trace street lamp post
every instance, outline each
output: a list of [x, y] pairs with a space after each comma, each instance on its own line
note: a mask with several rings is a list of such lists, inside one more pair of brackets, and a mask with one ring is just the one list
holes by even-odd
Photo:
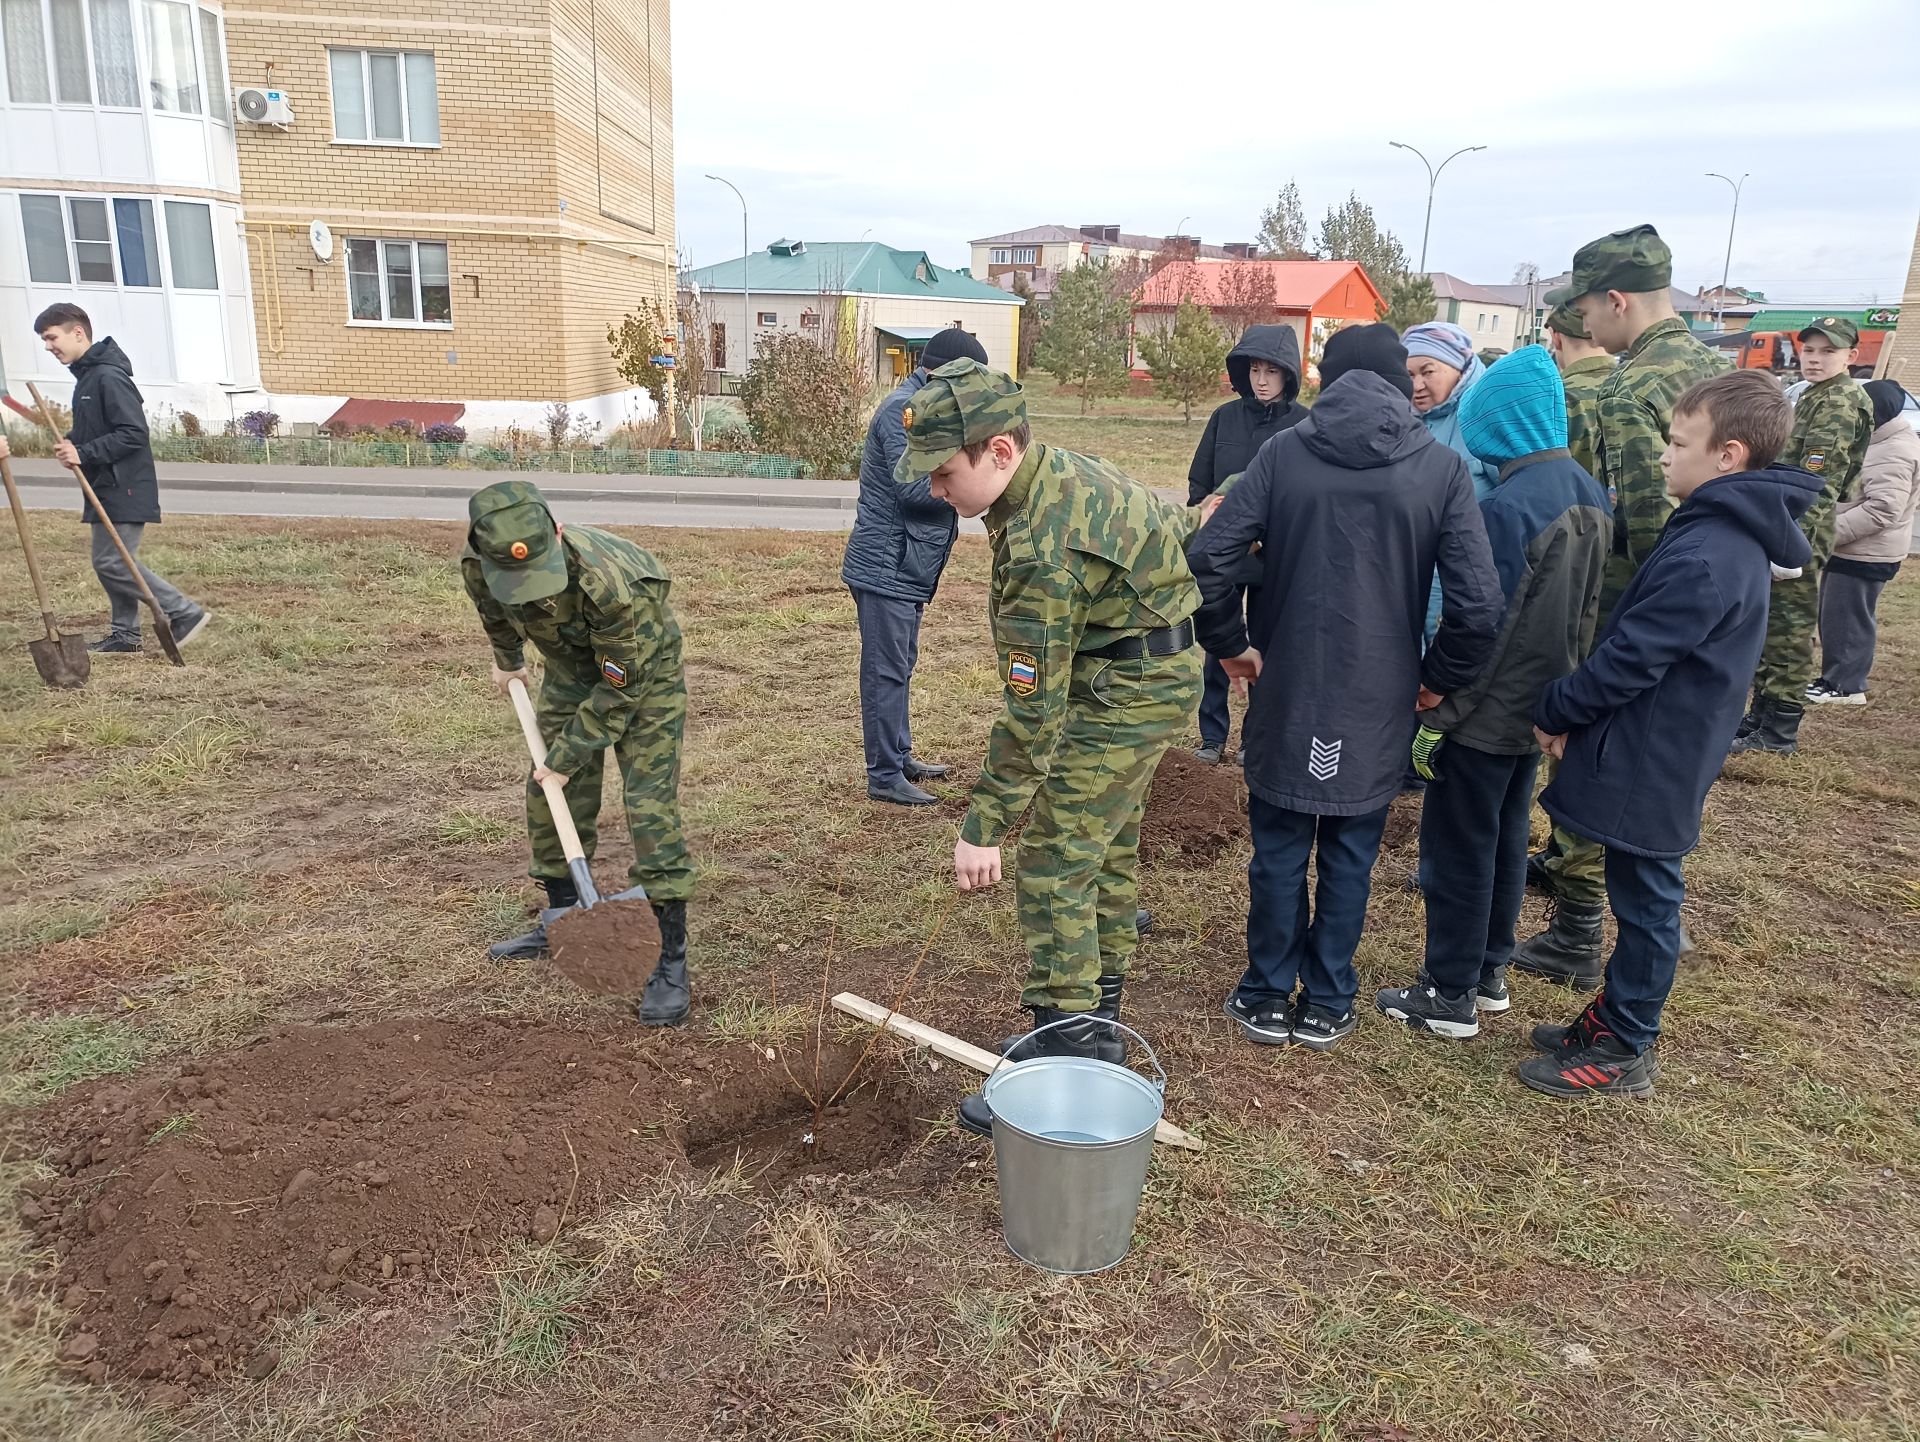
[[1420, 273], [1426, 274], [1426, 260], [1431, 221], [1434, 192], [1439, 176], [1453, 159], [1463, 154], [1484, 150], [1486, 146], [1480, 145], [1465, 147], [1446, 157], [1437, 168], [1432, 165], [1420, 150], [1411, 145], [1396, 141], [1390, 142], [1390, 146], [1407, 150], [1416, 155], [1427, 169], [1429, 176], [1429, 191], [1419, 267]]
[[[748, 211], [744, 196], [733, 183], [717, 175], [707, 174], [705, 178], [719, 182], [732, 190], [740, 201], [742, 212], [743, 272], [743, 318], [742, 339], [746, 361], [750, 364], [752, 357], [752, 334], [753, 316], [751, 304], [750, 277], [750, 249], [748, 241]], [[742, 374], [746, 371], [743, 365]]]
[[1737, 182], [1730, 177], [1716, 172], [1708, 172], [1708, 178], [1718, 178], [1729, 184], [1733, 191], [1733, 206], [1730, 220], [1727, 246], [1716, 316], [1716, 330], [1724, 331], [1724, 309], [1730, 275], [1730, 262], [1741, 192], [1748, 174], [1744, 172]]

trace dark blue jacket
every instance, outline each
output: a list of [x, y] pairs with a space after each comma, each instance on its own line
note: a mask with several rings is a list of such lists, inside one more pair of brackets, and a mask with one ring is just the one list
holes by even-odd
[[[1416, 724], [1414, 706], [1421, 684], [1445, 694], [1475, 679], [1492, 653], [1502, 609], [1500, 587], [1464, 461], [1429, 435], [1404, 394], [1376, 374], [1353, 370], [1328, 386], [1304, 421], [1269, 438], [1213, 517], [1189, 540], [1188, 558], [1203, 599], [1195, 624], [1201, 644], [1213, 657], [1236, 656], [1252, 644], [1265, 660], [1244, 724], [1245, 778], [1252, 793], [1277, 807], [1320, 815], [1364, 815], [1387, 806], [1400, 789]], [[1437, 571], [1445, 583], [1445, 608], [1438, 635], [1422, 658], [1421, 635], [1429, 585]], [[1235, 580], [1250, 544], [1261, 543], [1258, 583], [1243, 614]]]
[[1772, 578], [1769, 562], [1788, 568], [1807, 565], [1811, 552], [1797, 521], [1819, 495], [1821, 479], [1799, 468], [1778, 466], [1711, 480], [1679, 507], [1616, 605], [1590, 656], [1575, 673], [1546, 687], [1535, 710], [1535, 724], [1548, 734], [1569, 734], [1564, 761], [1540, 802], [1556, 822], [1581, 835], [1638, 856], [1678, 858], [1696, 847], [1704, 800], [1727, 755], [1765, 639]]
[[[1227, 357], [1226, 369], [1237, 398], [1214, 409], [1190, 465], [1188, 505], [1196, 505], [1217, 490], [1230, 476], [1243, 473], [1267, 438], [1304, 420], [1309, 410], [1297, 402], [1301, 369], [1298, 338], [1290, 325], [1251, 325]], [[1262, 404], [1251, 394], [1250, 367], [1256, 359], [1279, 367], [1284, 377], [1282, 392], [1272, 403]]]
[[[109, 520], [123, 524], [149, 524], [161, 520], [156, 471], [142, 396], [132, 378], [132, 363], [110, 335], [97, 341], [69, 367], [75, 379], [70, 433], [84, 472]], [[97, 520], [91, 503], [83, 505], [83, 521]]]
[[856, 518], [844, 552], [842, 580], [849, 587], [921, 604], [931, 601], [957, 535], [958, 515], [950, 505], [932, 497], [927, 477], [903, 485], [895, 480], [895, 471], [906, 449], [902, 414], [913, 394], [926, 384], [929, 372], [916, 367], [877, 408], [868, 428], [862, 459]]

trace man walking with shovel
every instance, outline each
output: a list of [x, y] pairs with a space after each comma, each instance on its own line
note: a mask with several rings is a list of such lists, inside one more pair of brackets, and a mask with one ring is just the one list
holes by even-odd
[[541, 782], [551, 775], [564, 785], [568, 809], [588, 858], [594, 853], [606, 750], [617, 756], [634, 855], [629, 880], [649, 898], [661, 932], [661, 957], [636, 1009], [642, 1023], [677, 1026], [692, 1008], [687, 958], [686, 904], [694, 886], [676, 798], [686, 703], [679, 624], [668, 604], [669, 572], [652, 555], [622, 538], [587, 526], [561, 527], [540, 491], [528, 481], [506, 481], [487, 487], [469, 499], [469, 542], [461, 558], [462, 577], [493, 648], [492, 680], [503, 692], [514, 678], [531, 686], [523, 647], [530, 640], [546, 662], [537, 705], [539, 731], [549, 740], [546, 755], [526, 784], [532, 875], [547, 892], [548, 903], [533, 931], [489, 948], [496, 960], [544, 955], [548, 949], [547, 927], [580, 900]]

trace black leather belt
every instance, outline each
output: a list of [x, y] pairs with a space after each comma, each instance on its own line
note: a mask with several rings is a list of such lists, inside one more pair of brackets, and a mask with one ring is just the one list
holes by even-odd
[[1096, 659], [1132, 660], [1147, 656], [1163, 657], [1179, 654], [1195, 644], [1194, 626], [1189, 618], [1171, 627], [1158, 629], [1143, 636], [1125, 636], [1100, 648], [1079, 652], [1083, 656]]

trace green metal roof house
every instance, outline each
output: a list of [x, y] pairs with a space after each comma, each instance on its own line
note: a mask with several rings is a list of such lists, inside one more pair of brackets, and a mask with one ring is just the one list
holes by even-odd
[[775, 332], [818, 333], [827, 307], [837, 307], [840, 321], [857, 332], [864, 353], [870, 346], [875, 381], [886, 385], [912, 370], [926, 341], [940, 330], [956, 324], [981, 340], [992, 364], [1012, 372], [1016, 366], [1020, 299], [958, 271], [935, 265], [924, 251], [899, 249], [872, 242], [807, 243], [782, 239], [751, 255], [706, 266], [689, 273], [711, 316], [711, 362], [717, 370], [744, 372], [748, 354], [736, 339], [749, 332], [744, 307], [751, 303], [753, 339]]

